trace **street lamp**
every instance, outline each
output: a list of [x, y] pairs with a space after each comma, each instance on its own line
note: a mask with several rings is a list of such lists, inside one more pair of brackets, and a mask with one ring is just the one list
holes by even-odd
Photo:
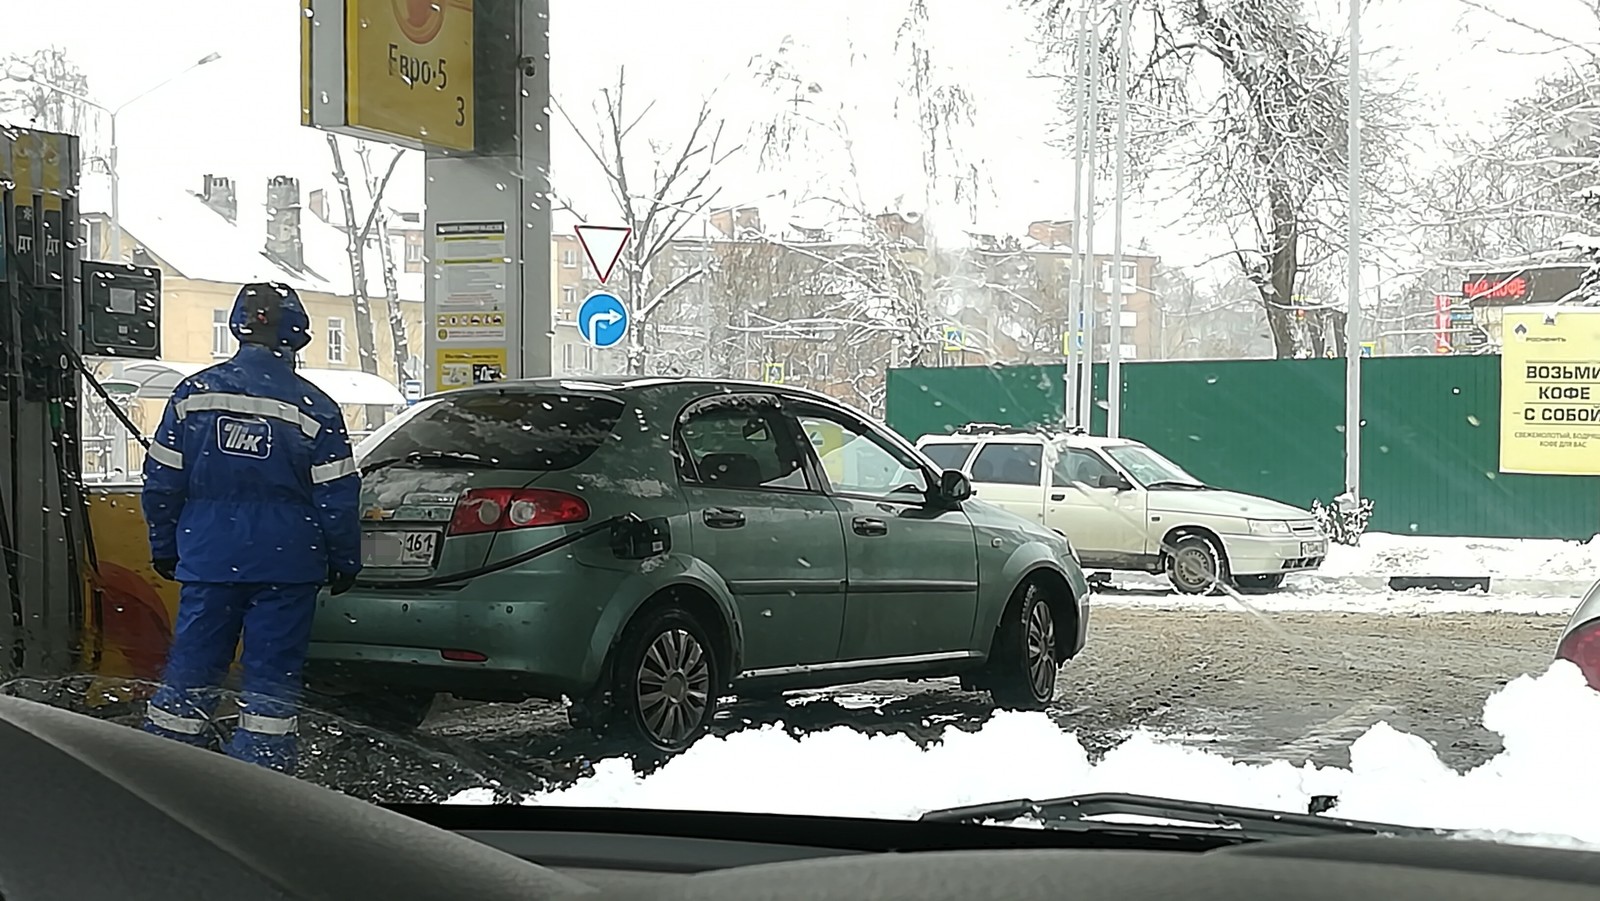
[[133, 103], [168, 85], [197, 68], [219, 60], [222, 54], [212, 51], [189, 66], [114, 107], [109, 107], [81, 94], [43, 81], [31, 76], [22, 79], [83, 103], [107, 114], [110, 121], [110, 147], [106, 162], [110, 179], [111, 193], [112, 246], [119, 262], [122, 258], [122, 231], [120, 221], [119, 194], [117, 120], [120, 113]]

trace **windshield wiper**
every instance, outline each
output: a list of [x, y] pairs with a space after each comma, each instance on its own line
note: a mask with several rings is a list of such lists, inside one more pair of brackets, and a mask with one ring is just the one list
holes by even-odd
[[1146, 489], [1173, 488], [1182, 488], [1202, 490], [1212, 487], [1200, 482], [1165, 479], [1149, 482], [1145, 484]]
[[439, 451], [413, 451], [403, 455], [378, 461], [360, 467], [360, 474], [366, 475], [399, 463], [415, 463], [420, 462], [474, 465], [490, 464], [494, 461], [469, 452]]
[[[1415, 836], [1443, 834], [1438, 830], [1281, 811], [1122, 793], [1089, 793], [1041, 801], [1023, 799], [936, 810], [924, 814], [920, 819], [929, 822], [974, 823], [1032, 818], [1041, 821], [1047, 829], [1078, 831], [1113, 830], [1147, 832], [1160, 832], [1173, 829], [1191, 832], [1197, 827], [1250, 841], [1293, 837], [1350, 834]], [[1166, 821], [1172, 825], [1096, 821], [1087, 818], [1112, 815], [1131, 816]]]

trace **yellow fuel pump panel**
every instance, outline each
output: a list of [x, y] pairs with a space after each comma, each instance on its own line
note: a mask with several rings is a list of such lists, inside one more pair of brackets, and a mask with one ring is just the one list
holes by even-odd
[[172, 640], [178, 602], [178, 585], [158, 577], [151, 568], [147, 528], [142, 512], [139, 488], [127, 486], [89, 490], [88, 514], [95, 556], [95, 570], [90, 576], [95, 602], [87, 622], [83, 646], [93, 651], [85, 669], [97, 676], [148, 683], [158, 679]]

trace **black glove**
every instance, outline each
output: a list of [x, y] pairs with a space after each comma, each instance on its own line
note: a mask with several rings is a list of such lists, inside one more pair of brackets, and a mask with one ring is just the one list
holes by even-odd
[[161, 558], [152, 561], [152, 568], [159, 576], [168, 581], [177, 581], [176, 574], [176, 568], [179, 561], [175, 558]]
[[355, 573], [345, 573], [330, 569], [328, 576], [328, 583], [331, 588], [331, 595], [339, 595], [352, 589], [356, 582], [357, 577]]

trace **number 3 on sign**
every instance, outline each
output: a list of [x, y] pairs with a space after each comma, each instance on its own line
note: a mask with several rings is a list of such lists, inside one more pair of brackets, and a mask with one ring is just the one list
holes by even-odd
[[460, 127], [465, 126], [465, 101], [463, 96], [457, 94], [456, 99], [456, 115], [455, 126]]

